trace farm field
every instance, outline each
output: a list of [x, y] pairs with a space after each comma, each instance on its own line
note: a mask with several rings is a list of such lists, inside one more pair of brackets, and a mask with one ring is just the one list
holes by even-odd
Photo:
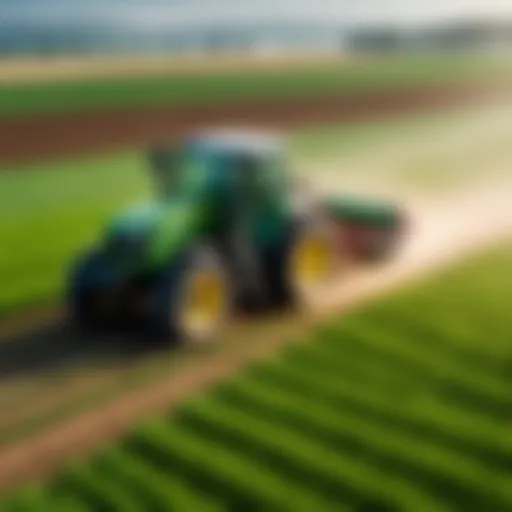
[[[426, 116], [406, 117], [392, 121], [364, 122], [340, 126], [327, 126], [295, 131], [291, 137], [291, 155], [293, 167], [316, 184], [319, 175], [325, 183], [363, 193], [381, 193], [385, 191], [397, 198], [400, 193], [425, 194], [455, 188], [472, 180], [499, 178], [509, 173], [512, 156], [510, 146], [512, 106], [501, 105], [452, 110]], [[0, 294], [0, 317], [27, 307], [54, 302], [60, 295], [66, 268], [73, 255], [90, 241], [94, 240], [109, 216], [133, 202], [146, 200], [153, 192], [142, 154], [128, 151], [53, 163], [35, 164], [22, 167], [6, 168], [0, 174], [0, 237], [3, 247], [9, 247], [9, 252], [0, 252], [0, 279], [3, 284]]]
[[357, 62], [328, 62], [320, 66], [315, 62], [284, 66], [280, 68], [257, 66], [252, 69], [246, 67], [209, 73], [164, 73], [160, 75], [89, 79], [65, 81], [40, 81], [0, 84], [0, 118], [12, 118], [23, 116], [132, 108], [144, 108], [162, 106], [202, 105], [216, 102], [230, 103], [237, 101], [269, 98], [334, 96], [348, 94], [368, 94], [375, 91], [470, 82], [487, 82], [494, 79], [511, 78], [510, 65], [501, 61], [467, 55], [429, 55]]
[[[184, 510], [201, 510], [506, 511], [512, 509], [511, 449], [507, 428], [511, 404], [509, 367], [512, 326], [507, 319], [511, 241], [431, 280], [365, 306], [380, 294], [435, 272], [438, 266], [503, 237], [512, 226], [509, 192], [512, 188], [512, 103], [461, 107], [464, 99], [497, 100], [510, 84], [512, 66], [502, 62], [451, 55], [362, 61], [296, 63], [285, 66], [240, 66], [141, 73], [83, 77], [0, 82], [0, 420], [0, 489], [39, 476], [53, 476], [50, 482], [0, 494], [0, 510]], [[291, 167], [320, 190], [340, 190], [401, 200], [411, 214], [413, 233], [405, 251], [388, 266], [357, 270], [322, 297], [313, 318], [280, 317], [234, 323], [217, 344], [198, 350], [148, 347], [146, 340], [127, 335], [80, 334], [62, 323], [61, 298], [68, 265], [75, 254], [97, 238], [109, 217], [124, 207], [153, 196], [143, 154], [110, 149], [143, 145], [164, 133], [174, 137], [206, 119], [216, 124], [219, 118], [291, 128]], [[118, 436], [151, 413], [156, 418], [90, 459], [67, 465], [68, 459], [88, 455], [92, 448]], [[21, 155], [35, 161], [47, 152], [59, 159], [21, 165], [7, 163]], [[311, 127], [310, 123], [369, 118], [376, 120]], [[244, 371], [249, 362], [277, 354], [277, 358]], [[329, 323], [302, 335], [325, 316]], [[430, 114], [406, 116], [420, 105]], [[212, 393], [206, 389], [226, 378]], [[452, 101], [460, 107], [440, 109]], [[402, 116], [378, 121], [380, 115]], [[92, 156], [73, 156], [92, 149]], [[478, 85], [465, 97], [465, 87]]]
[[170, 413], [140, 426], [122, 440], [96, 453], [91, 459], [66, 466], [51, 482], [4, 495], [2, 510], [226, 510], [321, 510], [508, 511], [512, 506], [510, 463], [512, 447], [508, 430], [511, 376], [506, 363], [512, 355], [509, 341], [512, 334], [508, 308], [512, 295], [506, 276], [511, 274], [510, 242], [486, 251], [424, 283], [419, 283], [343, 318], [314, 329], [303, 342], [294, 344], [270, 361], [252, 366]]
[[[509, 181], [459, 190], [428, 199], [400, 196], [411, 216], [412, 236], [395, 261], [381, 267], [361, 269], [336, 282], [321, 296], [313, 315], [287, 315], [261, 319], [257, 322], [237, 321], [218, 342], [201, 350], [177, 350], [148, 346], [145, 339], [124, 334], [114, 335], [103, 334], [83, 335], [62, 325], [58, 309], [48, 319], [24, 314], [14, 331], [0, 344], [0, 488], [49, 471], [68, 457], [117, 435], [142, 417], [164, 410], [256, 359], [270, 355], [326, 316], [339, 313], [347, 314], [350, 310], [411, 280], [422, 278], [473, 250], [510, 234], [512, 216]], [[330, 180], [331, 191], [336, 185]]]

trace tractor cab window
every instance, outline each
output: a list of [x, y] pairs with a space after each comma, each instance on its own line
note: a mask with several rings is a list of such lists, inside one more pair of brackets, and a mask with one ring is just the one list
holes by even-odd
[[239, 191], [244, 199], [254, 203], [265, 202], [281, 192], [286, 183], [281, 160], [273, 155], [247, 155], [239, 155], [236, 161], [235, 170]]
[[151, 150], [149, 156], [150, 164], [156, 183], [159, 195], [166, 197], [171, 196], [180, 196], [191, 194], [200, 190], [205, 184], [207, 167], [199, 156], [191, 154], [181, 148], [158, 148]]
[[148, 156], [150, 167], [158, 194], [158, 195], [165, 196], [169, 195], [176, 186], [178, 179], [182, 160], [182, 156], [177, 148], [167, 147], [155, 147], [150, 150]]

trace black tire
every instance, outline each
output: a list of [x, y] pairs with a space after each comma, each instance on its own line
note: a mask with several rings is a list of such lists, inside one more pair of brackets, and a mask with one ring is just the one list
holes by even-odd
[[[268, 308], [267, 291], [267, 279], [264, 270], [264, 257], [258, 249], [252, 246], [249, 242], [239, 241], [237, 246], [232, 238], [229, 236], [219, 240], [219, 249], [225, 264], [226, 271], [229, 273], [233, 297], [233, 305], [236, 311], [244, 314], [258, 314], [263, 312]], [[244, 247], [240, 247], [241, 243], [246, 243]]]
[[103, 256], [97, 252], [91, 252], [80, 258], [76, 263], [71, 273], [68, 284], [67, 301], [69, 319], [73, 325], [85, 330], [105, 328], [111, 325], [115, 321], [112, 316], [108, 318], [102, 315], [98, 307], [98, 300], [107, 290], [106, 284], [102, 282], [102, 276], [108, 270]]
[[[337, 251], [333, 228], [330, 222], [322, 216], [312, 216], [296, 220], [291, 224], [285, 237], [279, 245], [271, 250], [265, 257], [264, 265], [268, 287], [269, 306], [275, 309], [302, 308], [307, 305], [292, 279], [289, 271], [291, 258], [297, 243], [303, 236], [311, 234], [318, 234], [326, 239], [332, 246], [333, 254]], [[335, 268], [332, 268], [332, 276], [335, 272]]]
[[[233, 298], [229, 276], [223, 259], [216, 248], [208, 244], [201, 244], [182, 254], [174, 260], [173, 264], [157, 277], [150, 292], [150, 310], [148, 315], [147, 326], [149, 331], [157, 341], [168, 343], [195, 344], [211, 341], [225, 322], [229, 319], [232, 309]], [[226, 294], [225, 312], [214, 329], [203, 336], [194, 335], [182, 324], [180, 313], [188, 281], [196, 272], [205, 270], [219, 276], [225, 286]]]

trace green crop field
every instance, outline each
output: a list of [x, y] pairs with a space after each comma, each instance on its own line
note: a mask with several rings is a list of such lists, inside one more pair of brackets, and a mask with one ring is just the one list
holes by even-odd
[[[60, 295], [68, 266], [74, 255], [101, 234], [101, 229], [110, 216], [131, 203], [148, 199], [152, 193], [151, 183], [142, 154], [130, 151], [55, 163], [50, 162], [0, 171], [0, 317], [25, 307], [55, 300]], [[290, 137], [292, 163], [314, 180], [320, 175], [330, 176], [334, 173], [340, 185], [363, 179], [375, 185], [398, 183], [422, 191], [434, 183], [436, 188], [457, 185], [471, 176], [487, 176], [509, 170], [512, 157], [510, 146], [512, 109], [508, 106], [500, 105], [495, 107], [416, 117], [409, 117], [389, 122], [367, 122], [341, 126], [321, 127], [300, 131]]]
[[500, 246], [432, 279], [365, 308], [353, 316], [318, 328], [309, 335], [312, 343], [294, 345], [269, 362], [260, 363], [183, 406], [171, 416], [154, 419], [86, 461], [76, 461], [62, 470], [50, 484], [19, 489], [6, 496], [1, 510], [78, 511], [198, 510], [381, 511], [429, 511], [506, 512], [512, 509], [512, 446], [509, 421], [511, 406], [509, 362], [512, 354], [509, 306], [512, 300], [510, 246]]
[[101, 228], [110, 216], [131, 201], [148, 195], [150, 183], [135, 155], [117, 155], [53, 165], [38, 165], [36, 170], [26, 172], [0, 173], [0, 273], [3, 289], [0, 300], [0, 314], [24, 305], [42, 302], [53, 297], [61, 287], [68, 264], [77, 251], [99, 236]]
[[486, 80], [502, 76], [510, 76], [510, 65], [480, 57], [461, 55], [443, 57], [437, 55], [394, 58], [375, 62], [318, 66], [300, 65], [271, 70], [237, 71], [213, 74], [179, 75], [166, 74], [161, 76], [87, 80], [67, 82], [6, 84], [0, 86], [0, 117], [84, 111], [84, 110], [119, 109], [130, 107], [147, 107], [224, 102], [269, 97], [334, 95], [372, 92], [403, 87], [436, 85], [479, 80]]

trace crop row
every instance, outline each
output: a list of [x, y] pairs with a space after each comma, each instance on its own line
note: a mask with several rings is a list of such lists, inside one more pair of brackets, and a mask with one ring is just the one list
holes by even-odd
[[[320, 329], [314, 334], [315, 342], [293, 347], [271, 362], [259, 364], [243, 374], [233, 377], [207, 395], [185, 404], [175, 415], [156, 419], [90, 460], [64, 469], [50, 486], [25, 489], [1, 510], [14, 511], [171, 511], [308, 511], [325, 510], [442, 512], [456, 510], [505, 512], [512, 509], [512, 448], [508, 428], [510, 374], [501, 371], [498, 358], [484, 358], [488, 362], [480, 367], [472, 354], [478, 338], [483, 341], [477, 351], [484, 352], [487, 329], [472, 316], [468, 346], [449, 337], [458, 330], [448, 316], [421, 315], [422, 322], [414, 319], [444, 290], [453, 295], [453, 283], [462, 278], [449, 277], [379, 304], [343, 322]], [[474, 294], [453, 304], [453, 318], [459, 319], [462, 309], [486, 297], [489, 307], [512, 299], [512, 292], [504, 280], [494, 282], [491, 288], [479, 277], [487, 265], [500, 265], [502, 270], [510, 268], [499, 257], [490, 255], [485, 266], [467, 267], [464, 276], [475, 283]], [[493, 346], [503, 347], [502, 340], [507, 334], [506, 308], [495, 308], [492, 314], [482, 307], [485, 318], [495, 317], [497, 329], [491, 333]]]
[[507, 74], [509, 68], [501, 64], [471, 57], [464, 58], [460, 56], [442, 56], [387, 59], [369, 66], [353, 66], [338, 62], [321, 65], [313, 62], [284, 67], [280, 70], [260, 68], [227, 71], [220, 73], [208, 74], [164, 73], [160, 75], [119, 78], [102, 78], [61, 82], [57, 81], [22, 84], [3, 84], [0, 88], [0, 117], [10, 117], [84, 111], [92, 108], [96, 110], [117, 108], [150, 107], [229, 102], [269, 97], [280, 98], [294, 95], [306, 98], [312, 96], [367, 92], [411, 86], [445, 84], [486, 79], [492, 73]]

